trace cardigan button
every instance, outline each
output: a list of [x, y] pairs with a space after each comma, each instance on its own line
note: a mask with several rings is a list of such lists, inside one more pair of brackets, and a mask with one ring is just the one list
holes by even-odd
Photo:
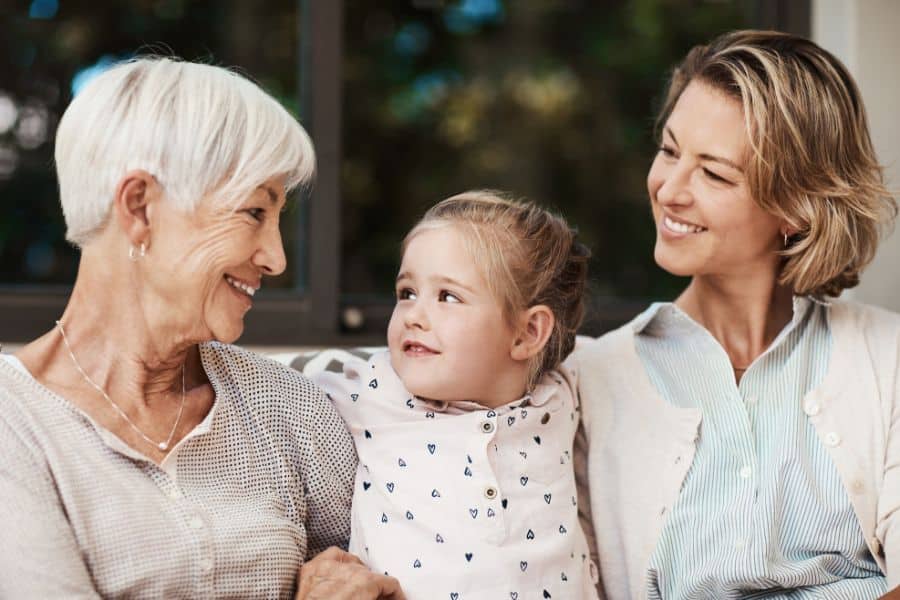
[[809, 416], [815, 416], [820, 413], [821, 409], [819, 404], [815, 402], [810, 402], [805, 408], [805, 413]]
[[833, 447], [837, 447], [842, 442], [840, 435], [836, 432], [828, 432], [825, 437], [824, 440], [827, 445]]

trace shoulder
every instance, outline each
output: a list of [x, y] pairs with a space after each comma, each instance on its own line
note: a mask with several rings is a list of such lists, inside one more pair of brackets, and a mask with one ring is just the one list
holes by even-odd
[[569, 360], [575, 365], [579, 374], [579, 380], [592, 379], [615, 373], [625, 368], [632, 368], [639, 362], [635, 349], [635, 335], [643, 323], [645, 318], [643, 313], [625, 324], [596, 338], [584, 336], [578, 336], [575, 348]]
[[201, 354], [209, 377], [219, 395], [223, 395], [232, 401], [247, 405], [260, 417], [268, 415], [273, 419], [293, 421], [314, 422], [322, 413], [331, 411], [331, 407], [320, 388], [308, 378], [296, 370], [275, 360], [233, 345], [212, 342], [201, 345]]
[[295, 369], [273, 359], [234, 345], [212, 342], [201, 345], [201, 352], [204, 357], [204, 364], [211, 364], [216, 376], [232, 381], [244, 386], [251, 383], [270, 388], [274, 386], [284, 385], [314, 388], [310, 380]]
[[873, 334], [877, 332], [897, 335], [900, 331], [900, 314], [877, 306], [855, 302], [838, 300], [831, 303], [828, 308], [832, 322], [848, 322], [860, 328], [867, 334]]
[[868, 351], [872, 356], [883, 358], [887, 355], [895, 355], [900, 349], [900, 314], [875, 306], [855, 302], [835, 301], [828, 306], [828, 318], [836, 343], [854, 345], [854, 351]]

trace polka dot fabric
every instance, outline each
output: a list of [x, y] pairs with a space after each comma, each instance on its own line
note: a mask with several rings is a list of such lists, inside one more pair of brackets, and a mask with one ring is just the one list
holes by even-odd
[[157, 466], [99, 427], [67, 401], [49, 391], [8, 360], [0, 361], [0, 521], [5, 529], [0, 537], [0, 597], [211, 598], [291, 598], [295, 591], [296, 574], [303, 561], [331, 545], [346, 546], [349, 535], [351, 498], [356, 461], [352, 440], [334, 408], [311, 382], [292, 369], [233, 346], [212, 343], [201, 345], [202, 362], [217, 396], [210, 414]]
[[568, 598], [596, 598], [585, 536], [580, 528], [571, 450], [579, 416], [573, 394], [575, 374], [564, 366], [546, 376], [530, 395], [492, 411], [473, 403], [436, 403], [410, 396], [389, 364], [389, 354], [380, 351], [367, 361], [346, 356], [342, 374], [323, 372], [313, 378], [332, 398], [351, 430], [361, 460], [356, 475], [350, 548], [374, 570], [396, 576], [409, 600], [424, 599], [470, 600], [493, 598], [529, 599]]

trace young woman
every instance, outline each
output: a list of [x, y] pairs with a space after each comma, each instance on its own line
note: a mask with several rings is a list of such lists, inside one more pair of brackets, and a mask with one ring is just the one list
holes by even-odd
[[896, 206], [883, 186], [859, 93], [844, 65], [810, 41], [777, 32], [735, 32], [693, 49], [674, 73], [660, 118], [659, 149], [646, 180], [657, 233], [655, 261], [668, 272], [692, 278], [675, 302], [655, 304], [627, 325], [577, 350], [587, 441], [591, 504], [604, 590], [611, 600], [638, 598], [876, 598], [900, 581], [900, 468], [900, 317], [878, 309], [833, 299], [855, 283], [876, 249], [880, 228], [894, 217]]

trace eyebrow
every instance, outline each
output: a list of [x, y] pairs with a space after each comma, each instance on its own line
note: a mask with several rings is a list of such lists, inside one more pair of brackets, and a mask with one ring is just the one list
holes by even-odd
[[273, 204], [277, 204], [278, 200], [278, 195], [269, 185], [264, 184], [259, 186], [259, 187], [267, 192], [270, 200]]
[[[736, 163], [724, 157], [713, 155], [706, 153], [702, 153], [698, 155], [702, 160], [716, 162], [722, 164], [740, 172], [743, 173], [743, 168]], [[666, 125], [665, 130], [676, 144], [678, 145], [677, 139], [670, 127]]]

